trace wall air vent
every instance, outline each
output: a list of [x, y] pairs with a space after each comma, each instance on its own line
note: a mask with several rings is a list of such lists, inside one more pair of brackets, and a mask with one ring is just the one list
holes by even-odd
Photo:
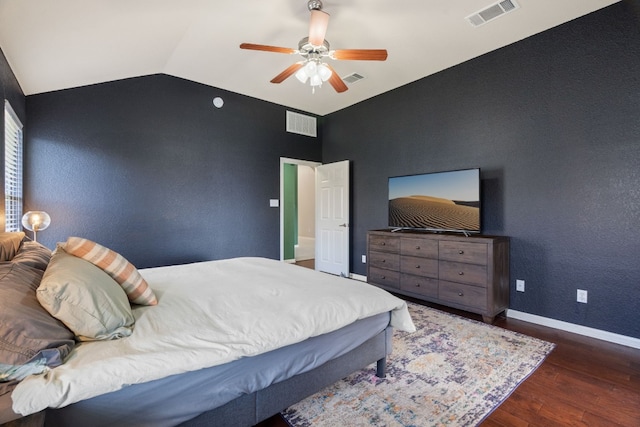
[[472, 26], [477, 27], [482, 25], [507, 13], [519, 8], [519, 5], [513, 0], [504, 0], [493, 4], [465, 18]]
[[289, 111], [286, 111], [286, 130], [287, 132], [299, 134], [312, 137], [317, 137], [317, 120], [315, 117], [301, 114]]
[[365, 78], [365, 77], [357, 73], [353, 73], [343, 78], [343, 81], [349, 84], [352, 84]]

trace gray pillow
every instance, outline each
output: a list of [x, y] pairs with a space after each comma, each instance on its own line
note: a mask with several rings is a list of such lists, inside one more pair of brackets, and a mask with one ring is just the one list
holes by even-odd
[[0, 235], [0, 261], [10, 261], [14, 256], [20, 247], [21, 243], [25, 236], [25, 232], [2, 232]]
[[[58, 320], [54, 318], [41, 306], [36, 297], [36, 290], [43, 275], [43, 271], [16, 263], [0, 263], [0, 364], [11, 365], [24, 365], [31, 361], [45, 359], [46, 365], [53, 367], [61, 364], [75, 345], [72, 332], [68, 329]], [[5, 390], [6, 383], [0, 383], [0, 396]]]
[[26, 240], [25, 239], [15, 255], [11, 260], [11, 262], [18, 263], [39, 269], [43, 271], [46, 269], [51, 257], [51, 250], [37, 242]]
[[36, 293], [39, 302], [50, 314], [64, 323], [75, 335], [77, 340], [83, 341], [117, 339], [131, 335], [135, 320], [126, 294], [120, 285], [102, 270], [89, 262], [59, 250], [53, 254]]

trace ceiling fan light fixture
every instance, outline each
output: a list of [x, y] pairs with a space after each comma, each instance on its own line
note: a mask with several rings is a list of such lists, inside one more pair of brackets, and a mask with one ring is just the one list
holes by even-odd
[[307, 63], [304, 67], [305, 71], [309, 77], [310, 77], [316, 74], [317, 72], [317, 64], [315, 61], [311, 60], [307, 62]]
[[322, 81], [326, 81], [331, 77], [332, 73], [331, 69], [326, 65], [326, 64], [322, 63], [317, 67], [318, 73], [318, 74], [322, 80]]
[[310, 85], [313, 87], [320, 86], [322, 85], [322, 81], [321, 77], [317, 74], [314, 74], [314, 75], [310, 77]]
[[295, 77], [302, 83], [305, 84], [307, 81], [309, 77], [304, 67], [302, 68], [301, 68], [295, 73]]
[[315, 87], [320, 87], [322, 83], [330, 79], [333, 73], [331, 69], [328, 65], [321, 62], [317, 59], [309, 59], [295, 74], [295, 76], [301, 83], [306, 84], [308, 80], [314, 93], [315, 91]]

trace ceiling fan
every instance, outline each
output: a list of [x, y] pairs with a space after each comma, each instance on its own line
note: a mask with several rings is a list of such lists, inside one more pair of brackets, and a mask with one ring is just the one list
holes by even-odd
[[384, 61], [387, 57], [387, 51], [383, 49], [352, 49], [330, 50], [330, 44], [325, 38], [330, 15], [322, 10], [322, 2], [318, 0], [309, 0], [307, 5], [311, 15], [309, 29], [309, 36], [301, 39], [298, 45], [298, 49], [247, 43], [240, 44], [240, 48], [244, 49], [289, 54], [299, 54], [304, 59], [290, 66], [271, 80], [271, 83], [280, 83], [295, 73], [296, 78], [303, 83], [309, 81], [313, 92], [327, 80], [338, 93], [348, 90], [347, 86], [331, 66], [322, 60], [328, 58], [335, 60], [371, 60]]

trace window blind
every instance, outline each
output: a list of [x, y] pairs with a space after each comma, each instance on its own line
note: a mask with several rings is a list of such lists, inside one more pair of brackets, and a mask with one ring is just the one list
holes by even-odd
[[5, 100], [4, 111], [5, 139], [5, 231], [20, 231], [23, 205], [23, 191], [22, 187], [23, 173], [23, 126], [7, 100]]

